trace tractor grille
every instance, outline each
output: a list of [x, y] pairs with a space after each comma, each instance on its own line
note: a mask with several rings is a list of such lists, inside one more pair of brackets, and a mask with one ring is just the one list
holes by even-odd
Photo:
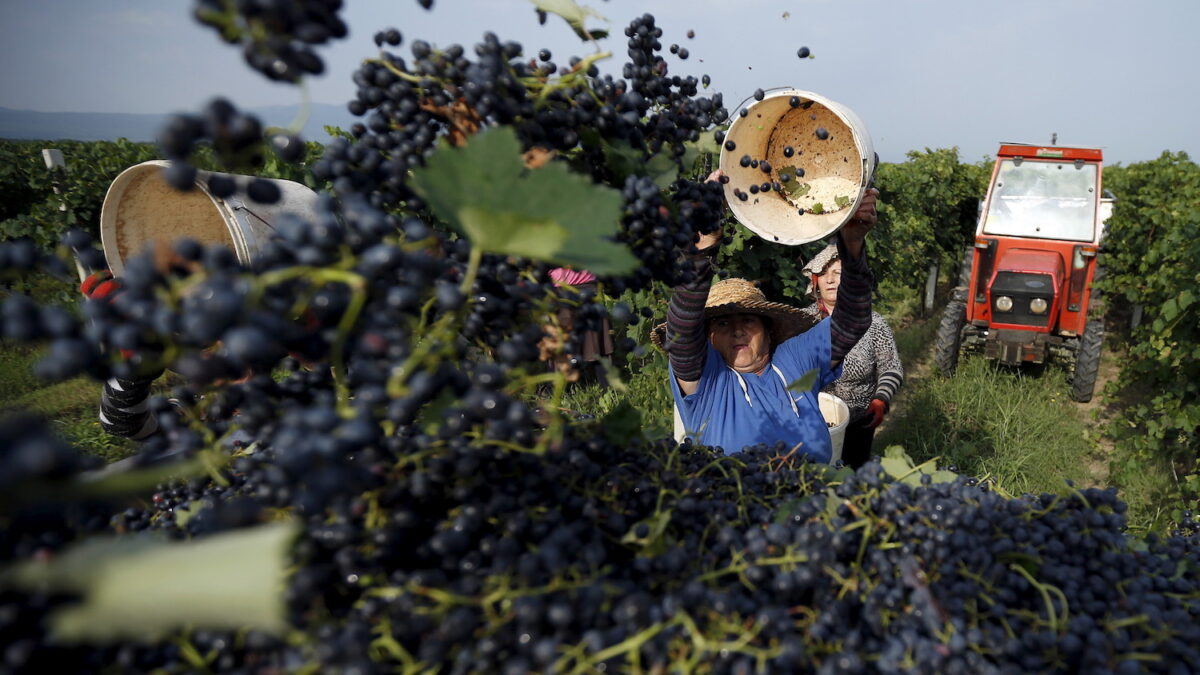
[[[1043, 274], [1008, 272], [999, 272], [992, 286], [991, 293], [993, 321], [1002, 323], [1043, 327], [1048, 325], [1054, 298], [1054, 288], [1051, 276]], [[1030, 311], [1030, 302], [1037, 297], [1045, 300], [1048, 307], [1047, 311], [1041, 314], [1035, 314]], [[1013, 299], [1012, 311], [1002, 312], [996, 308], [996, 299], [1002, 295]]]

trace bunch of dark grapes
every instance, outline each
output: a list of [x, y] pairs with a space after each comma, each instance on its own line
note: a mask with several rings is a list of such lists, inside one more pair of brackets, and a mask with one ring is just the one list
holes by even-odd
[[[171, 163], [164, 171], [164, 177], [174, 188], [185, 191], [193, 189], [198, 173], [192, 162], [193, 155], [201, 144], [208, 145], [221, 165], [231, 170], [254, 171], [261, 169], [265, 163], [264, 128], [256, 116], [239, 110], [226, 99], [216, 98], [206, 105], [200, 114], [178, 114], [171, 117], [159, 134], [158, 145]], [[243, 179], [225, 173], [209, 173], [206, 187], [214, 197], [225, 198], [240, 192], [257, 202], [265, 204], [275, 203], [280, 197], [279, 188], [268, 180], [259, 178]], [[269, 147], [285, 162], [297, 162], [304, 157], [304, 145], [300, 136], [284, 131], [270, 134]]]
[[[61, 259], [51, 252], [38, 247], [36, 243], [27, 237], [0, 241], [0, 280], [6, 280], [10, 278], [17, 278], [35, 271], [43, 271], [64, 279], [71, 273]], [[84, 264], [93, 266], [102, 264], [102, 257], [97, 257], [98, 252], [88, 246], [90, 239], [77, 249], [84, 259]], [[77, 244], [85, 240], [73, 240]]]
[[671, 285], [691, 281], [693, 270], [678, 263], [682, 254], [694, 253], [696, 236], [716, 230], [723, 221], [725, 205], [720, 184], [716, 182], [701, 183], [690, 180], [678, 180], [664, 193], [651, 178], [632, 176], [627, 178], [622, 193], [626, 209], [617, 239], [626, 245], [639, 259], [641, 266], [626, 279], [612, 280], [617, 291], [627, 288], [645, 288], [656, 279]]
[[[1185, 599], [1197, 592], [1200, 551], [1194, 538], [1151, 539], [1139, 550], [1124, 535], [1123, 507], [1111, 489], [1008, 499], [969, 479], [914, 488], [891, 480], [876, 461], [845, 478], [789, 454], [784, 446], [749, 448], [727, 458], [703, 448], [663, 442], [630, 446], [611, 441], [601, 427], [578, 426], [558, 450], [542, 456], [504, 451], [456, 433], [386, 435], [364, 420], [336, 415], [331, 397], [316, 395], [309, 404], [289, 403], [271, 427], [257, 434], [263, 450], [232, 462], [226, 487], [202, 481], [160, 488], [147, 509], [116, 512], [112, 522], [119, 531], [155, 529], [189, 539], [263, 522], [274, 509], [289, 508], [306, 522], [288, 592], [293, 621], [312, 636], [310, 645], [289, 647], [266, 636], [245, 642], [232, 633], [198, 631], [189, 639], [211, 647], [222, 669], [293, 661], [323, 668], [380, 672], [400, 663], [398, 652], [374, 648], [386, 637], [424, 666], [449, 672], [559, 670], [565, 667], [619, 668], [632, 663], [668, 669], [690, 659], [726, 673], [763, 666], [770, 672], [978, 672], [1086, 670], [1173, 672], [1196, 657], [1196, 608]], [[120, 650], [125, 660], [173, 669], [179, 656], [166, 648], [127, 646], [90, 651], [53, 649], [33, 636], [23, 643], [41, 666], [100, 662]], [[485, 386], [463, 392], [461, 413], [488, 416], [497, 395]], [[43, 607], [14, 597], [25, 620]], [[198, 513], [181, 526], [175, 520], [179, 508]], [[477, 371], [476, 380], [488, 383], [495, 374]], [[528, 420], [508, 420], [516, 428], [532, 428]]]
[[656, 153], [667, 147], [676, 158], [685, 152], [684, 142], [698, 140], [702, 131], [725, 121], [728, 116], [720, 93], [709, 97], [697, 97], [700, 81], [693, 77], [668, 76], [667, 62], [660, 56], [662, 29], [656, 26], [653, 15], [646, 14], [630, 22], [624, 33], [629, 37], [627, 53], [630, 59], [623, 69], [623, 76], [629, 80], [630, 108], [647, 117], [640, 127], [650, 151]]
[[[625, 69], [629, 81], [600, 76], [595, 66], [574, 57], [560, 70], [547, 50], [525, 61], [523, 46], [489, 33], [474, 48], [474, 59], [458, 44], [439, 49], [420, 39], [410, 43], [411, 61], [385, 50], [353, 74], [359, 89], [348, 109], [365, 120], [352, 128], [353, 142], [335, 141], [314, 168], [316, 177], [331, 181], [339, 194], [365, 193], [376, 208], [420, 211], [423, 205], [407, 186], [409, 170], [421, 166], [440, 138], [458, 145], [482, 126], [507, 125], [515, 129], [526, 150], [565, 154], [600, 182], [628, 183], [627, 168], [614, 165], [618, 145], [647, 158], [662, 153], [680, 164], [689, 144], [726, 116], [720, 96], [698, 97], [698, 81], [692, 77], [669, 76], [665, 62], [658, 55], [660, 30], [649, 15], [638, 18], [628, 27], [630, 60]], [[645, 273], [623, 281], [643, 288], [652, 277], [673, 283], [678, 248], [655, 253], [644, 251]], [[657, 238], [662, 245], [687, 248], [695, 234], [695, 224], [669, 217], [661, 223], [670, 229], [670, 236]], [[391, 28], [376, 35], [376, 43], [383, 47], [401, 45], [402, 36]], [[715, 222], [700, 225], [710, 230], [718, 220], [713, 212]], [[628, 208], [636, 214], [638, 207], [631, 202]]]
[[[0, 335], [13, 342], [50, 341], [42, 376], [135, 377], [169, 368], [181, 376], [145, 403], [160, 429], [119, 472], [219, 456], [207, 476], [161, 483], [144, 501], [123, 496], [91, 498], [97, 466], [27, 416], [0, 421], [0, 554], [4, 563], [51, 559], [66, 547], [104, 530], [123, 536], [149, 531], [194, 541], [289, 516], [304, 529], [291, 551], [285, 599], [301, 642], [256, 632], [177, 628], [162, 643], [62, 646], [47, 633], [52, 611], [79, 598], [5, 586], [0, 595], [4, 669], [20, 672], [162, 671], [277, 672], [586, 672], [704, 670], [715, 672], [1185, 672], [1200, 659], [1200, 548], [1189, 518], [1171, 538], [1138, 540], [1124, 533], [1124, 506], [1111, 490], [1063, 488], [1062, 494], [1007, 497], [975, 479], [898, 481], [875, 460], [853, 473], [810, 463], [782, 445], [734, 452], [642, 437], [640, 412], [624, 406], [595, 421], [569, 419], [538, 387], [549, 379], [544, 327], [563, 304], [574, 307], [575, 329], [561, 340], [566, 355], [578, 355], [583, 331], [598, 328], [606, 310], [595, 294], [557, 292], [546, 280], [548, 265], [502, 255], [472, 255], [470, 242], [433, 223], [406, 181], [442, 138], [457, 144], [483, 126], [512, 125], [527, 149], [553, 151], [598, 182], [619, 184], [626, 207], [618, 237], [642, 263], [628, 278], [603, 280], [618, 290], [689, 279], [678, 259], [723, 217], [719, 185], [679, 179], [666, 189], [628, 167], [628, 159], [667, 155], [682, 164], [684, 144], [725, 116], [719, 97], [697, 98], [694, 80], [668, 76], [653, 16], [630, 23], [626, 79], [602, 78], [583, 60], [558, 68], [547, 51], [526, 62], [522, 46], [488, 35], [473, 51], [412, 42], [412, 64], [388, 53], [358, 69], [354, 139], [334, 141], [313, 171], [335, 185], [311, 220], [282, 218], [248, 270], [225, 248], [177, 241], [170, 256], [129, 258], [115, 299], [87, 301], [78, 315], [11, 293], [0, 305]], [[202, 117], [176, 117], [162, 142], [181, 165], [201, 139], [234, 157], [252, 156], [262, 131], [228, 104], [213, 103]], [[265, 19], [303, 7], [318, 24], [337, 11], [337, 2], [230, 4], [238, 12]], [[22, 272], [50, 259], [22, 242], [0, 245], [0, 271]], [[63, 248], [86, 252], [93, 243], [73, 232]], [[402, 43], [398, 30], [378, 34], [379, 46]], [[633, 313], [618, 304], [611, 318], [622, 323]]]
[[344, 38], [349, 31], [339, 15], [343, 0], [273, 0], [269, 2], [254, 0], [196, 0], [194, 15], [199, 22], [216, 30], [225, 43], [241, 45], [246, 64], [275, 81], [296, 82], [306, 75], [320, 75], [324, 70], [324, 63], [312, 48], [334, 39]]

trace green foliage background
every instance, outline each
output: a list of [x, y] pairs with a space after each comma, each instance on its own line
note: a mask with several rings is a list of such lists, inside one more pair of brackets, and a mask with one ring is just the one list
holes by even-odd
[[1108, 296], [1111, 309], [1140, 305], [1145, 309], [1142, 323], [1130, 331], [1127, 324], [1117, 326], [1129, 347], [1118, 384], [1110, 394], [1123, 395], [1131, 402], [1113, 431], [1120, 443], [1128, 449], [1134, 464], [1156, 457], [1183, 462], [1186, 473], [1200, 454], [1200, 302], [1200, 167], [1184, 153], [1165, 152], [1155, 160], [1106, 169], [1104, 185], [1116, 195], [1115, 206], [1102, 247], [1101, 263], [1108, 274], [1096, 286]]
[[[73, 227], [82, 228], [98, 238], [100, 216], [105, 194], [113, 181], [122, 171], [139, 163], [164, 157], [156, 145], [120, 139], [116, 141], [28, 141], [0, 140], [0, 240], [28, 237], [42, 247], [55, 245], [64, 230]], [[313, 185], [305, 167], [282, 162], [268, 150], [263, 153], [264, 163], [255, 173], [263, 177], [284, 179]], [[63, 153], [66, 166], [65, 171], [51, 171], [46, 168], [41, 151], [48, 148], [60, 149]], [[219, 169], [208, 148], [201, 148], [192, 160], [198, 169], [212, 170]], [[317, 143], [307, 143], [308, 161], [319, 157], [323, 146]]]

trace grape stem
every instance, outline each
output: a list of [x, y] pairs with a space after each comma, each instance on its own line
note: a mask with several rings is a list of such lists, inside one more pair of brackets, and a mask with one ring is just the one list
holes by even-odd
[[1009, 567], [1022, 576], [1042, 595], [1046, 608], [1048, 624], [1051, 630], [1056, 633], [1060, 630], [1060, 621], [1050, 595], [1051, 590], [1055, 593], [1063, 604], [1063, 615], [1062, 620], [1066, 622], [1068, 615], [1068, 609], [1065, 596], [1059, 588], [1040, 582], [1022, 566], [1016, 563], [1011, 563]]

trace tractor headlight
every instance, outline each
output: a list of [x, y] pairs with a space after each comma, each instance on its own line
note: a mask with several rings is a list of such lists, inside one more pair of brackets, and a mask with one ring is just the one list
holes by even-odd
[[1048, 308], [1048, 302], [1043, 298], [1033, 298], [1030, 302], [1030, 312], [1036, 314], [1042, 314], [1046, 312]]
[[1011, 297], [1005, 296], [998, 296], [995, 301], [995, 306], [998, 311], [1005, 312], [1011, 311], [1013, 307], [1013, 301]]

